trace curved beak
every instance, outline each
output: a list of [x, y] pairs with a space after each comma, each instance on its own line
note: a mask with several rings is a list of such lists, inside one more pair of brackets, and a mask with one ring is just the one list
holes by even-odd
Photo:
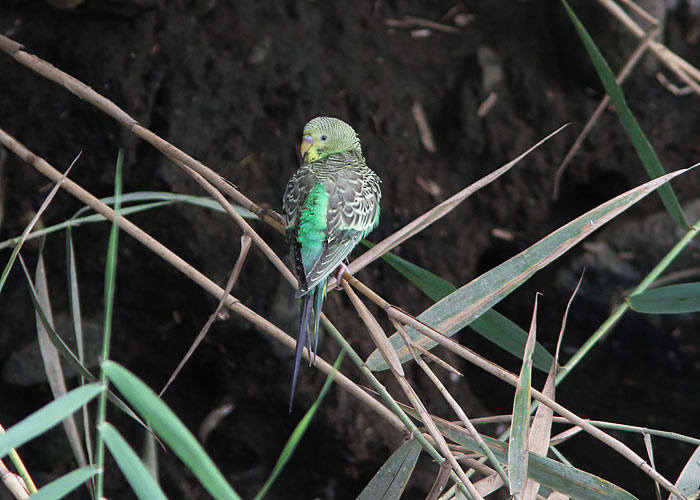
[[313, 144], [313, 140], [311, 136], [309, 135], [305, 135], [302, 137], [302, 141], [299, 149], [302, 157], [303, 158], [306, 154]]

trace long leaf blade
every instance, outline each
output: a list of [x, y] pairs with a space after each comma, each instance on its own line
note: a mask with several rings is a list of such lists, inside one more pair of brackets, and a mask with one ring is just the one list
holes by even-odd
[[107, 361], [102, 364], [102, 368], [111, 381], [122, 393], [124, 397], [151, 426], [154, 431], [175, 453], [188, 467], [215, 499], [241, 500], [211, 459], [192, 434], [169, 407], [144, 383], [125, 368], [112, 361]]
[[[528, 477], [545, 487], [565, 494], [574, 499], [599, 500], [638, 500], [633, 495], [613, 483], [594, 475], [540, 455], [529, 453], [527, 473]], [[479, 454], [483, 454], [475, 440], [468, 436], [466, 430], [456, 425], [441, 419], [435, 419], [438, 426], [447, 437]], [[482, 436], [500, 462], [506, 463], [508, 454], [508, 444], [487, 436]]]
[[509, 443], [508, 464], [508, 470], [510, 494], [515, 495], [521, 492], [526, 482], [528, 465], [528, 436], [530, 416], [532, 357], [536, 338], [537, 320], [537, 295], [536, 295], [529, 336], [523, 356], [523, 361], [519, 377], [514, 400], [512, 418], [512, 425]]
[[[467, 326], [472, 329], [491, 342], [517, 357], [521, 359], [528, 336], [526, 332], [508, 318], [493, 309], [489, 309]], [[457, 290], [455, 286], [442, 278], [427, 270], [389, 252], [381, 256], [385, 261], [415, 285], [426, 295], [434, 301], [438, 301]], [[551, 354], [541, 344], [536, 343], [533, 358], [534, 367], [544, 372], [548, 371], [553, 359]], [[362, 244], [370, 248], [375, 245], [363, 239]]]
[[421, 451], [420, 443], [415, 439], [410, 439], [401, 445], [389, 458], [370, 481], [357, 498], [357, 500], [390, 500], [400, 498], [411, 476]]
[[89, 465], [73, 471], [55, 480], [41, 488], [34, 494], [31, 497], [32, 500], [55, 500], [63, 498], [69, 493], [78, 487], [93, 476], [101, 472], [95, 466]]
[[115, 428], [110, 423], [104, 423], [97, 429], [101, 435], [120, 469], [123, 473], [137, 497], [142, 500], [168, 500], [159, 485], [138, 456]]
[[627, 300], [633, 310], [641, 313], [658, 314], [675, 314], [696, 312], [700, 311], [700, 283], [695, 282], [672, 285], [653, 289], [630, 296]]
[[[418, 319], [449, 337], [480, 316], [517, 288], [538, 271], [548, 265], [582, 240], [671, 179], [690, 170], [683, 169], [655, 179], [630, 190], [593, 209], [560, 228], [522, 252], [477, 278], [435, 304], [418, 316]], [[397, 332], [389, 338], [403, 363], [412, 357]], [[377, 371], [387, 369], [386, 363], [376, 350], [369, 357], [366, 362], [369, 369]], [[412, 340], [427, 350], [435, 346], [434, 342], [411, 328], [407, 328]]]
[[[562, 0], [563, 5], [587, 51], [602, 83], [617, 113], [619, 119], [631, 140], [650, 178], [654, 179], [661, 176], [665, 173], [651, 145], [644, 134], [625, 100], [624, 95], [605, 59], [583, 25], [565, 0]], [[669, 184], [660, 187], [658, 191], [664, 205], [676, 223], [683, 229], [687, 229], [689, 225], [673, 190]]]
[[10, 450], [23, 444], [52, 428], [69, 415], [94, 398], [102, 389], [101, 384], [88, 384], [75, 389], [39, 409], [18, 423], [7, 429], [4, 435], [0, 435], [0, 458], [6, 455]]

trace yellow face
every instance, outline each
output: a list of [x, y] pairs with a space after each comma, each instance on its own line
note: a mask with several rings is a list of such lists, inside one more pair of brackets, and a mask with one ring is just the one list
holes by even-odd
[[317, 132], [308, 133], [303, 135], [300, 147], [300, 152], [304, 163], [310, 163], [320, 158], [324, 153], [326, 145], [328, 141], [328, 135]]
[[303, 133], [302, 141], [300, 147], [300, 151], [303, 163], [311, 163], [327, 156], [330, 154], [353, 150], [361, 151], [359, 140], [354, 130], [347, 124], [336, 118], [324, 117], [316, 117], [306, 124]]

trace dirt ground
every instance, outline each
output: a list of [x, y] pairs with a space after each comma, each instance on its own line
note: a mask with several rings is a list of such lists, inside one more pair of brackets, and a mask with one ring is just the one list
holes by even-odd
[[[614, 113], [606, 112], [564, 175], [558, 202], [552, 199], [554, 172], [604, 93], [559, 1], [424, 2], [407, 0], [365, 2], [88, 0], [74, 9], [60, 10], [40, 1], [3, 0], [0, 4], [0, 32], [115, 102], [145, 126], [220, 173], [257, 203], [280, 211], [283, 188], [299, 162], [296, 150], [304, 123], [316, 115], [340, 116], [360, 134], [368, 163], [383, 180], [381, 223], [369, 239], [381, 240], [439, 202], [513, 158], [565, 122], [572, 124], [498, 181], [477, 193], [444, 219], [400, 247], [396, 253], [460, 286], [577, 216], [648, 178]], [[324, 378], [315, 370], [303, 367], [294, 413], [286, 412], [292, 353], [237, 317], [216, 324], [164, 399], [193, 431], [211, 411], [229, 403], [234, 407], [205, 440], [207, 450], [242, 497], [251, 498], [265, 481], [291, 431], [318, 393]], [[581, 416], [698, 435], [699, 315], [658, 317], [629, 314], [561, 386], [556, 398]], [[111, 195], [117, 149], [125, 149], [124, 190], [204, 194], [178, 167], [92, 106], [0, 53], [0, 127], [62, 171], [82, 151], [70, 177], [99, 197]], [[562, 353], [565, 362], [680, 237], [654, 194], [534, 278], [498, 306], [498, 310], [527, 329], [535, 292], [541, 292], [538, 339], [552, 352], [566, 302], [584, 268], [584, 283], [571, 311]], [[113, 356], [157, 390], [161, 388], [216, 305], [216, 301], [125, 234], [120, 241]], [[266, 499], [354, 499], [403, 437], [337, 387], [329, 393], [299, 449]], [[52, 399], [37, 353], [33, 310], [21, 269], [16, 266], [0, 296], [0, 424], [8, 427]], [[672, 94], [656, 80], [657, 72], [674, 77], [649, 55], [624, 84], [626, 98], [668, 172], [700, 161], [700, 96]], [[218, 283], [224, 284], [238, 254], [240, 233], [226, 216], [203, 209], [177, 205], [132, 216], [132, 220]], [[104, 257], [110, 228], [101, 223], [74, 229], [83, 313], [95, 365], [103, 316]], [[50, 182], [9, 152], [0, 167], [0, 241], [19, 235], [48, 192]], [[295, 329], [296, 307], [292, 290], [258, 251], [252, 250], [234, 294], [248, 306], [290, 332]], [[574, 465], [616, 482], [641, 498], [650, 498], [651, 482], [628, 462], [585, 436], [561, 448]], [[472, 416], [511, 413], [512, 388], [455, 359], [466, 378], [447, 384]], [[637, 44], [597, 3], [571, 2], [617, 71]], [[64, 436], [57, 432], [20, 450], [36, 480], [42, 484], [74, 467]], [[676, 53], [699, 66], [698, 20], [684, 1], [668, 12], [657, 2], [664, 19], [663, 39]], [[389, 300], [417, 315], [431, 303], [382, 261], [361, 272], [359, 277]], [[65, 240], [62, 233], [47, 237], [43, 250], [56, 323], [70, 332], [66, 288]], [[169, 498], [209, 498], [172, 454], [160, 454], [161, 481]], [[325, 309], [364, 356], [372, 346], [343, 296], [332, 292]], [[656, 438], [656, 465], [673, 481], [693, 449]], [[672, 184], [693, 223], [699, 216], [700, 174], [692, 173]], [[45, 227], [68, 219], [82, 205], [67, 193], [59, 193], [41, 220]], [[459, 340], [489, 358], [517, 371], [518, 362], [466, 329]], [[425, 458], [405, 498], [424, 498], [437, 468]], [[423, 108], [437, 148], [432, 153], [423, 146], [411, 108]], [[107, 491], [111, 500], [132, 498], [116, 467], [109, 467]], [[113, 409], [110, 416], [139, 450], [144, 432]], [[415, 386], [427, 396], [431, 411], [453, 418], [425, 379], [416, 377]], [[674, 263], [673, 271], [698, 269], [700, 245], [695, 243]], [[287, 255], [283, 237], [261, 224], [255, 226], [280, 255]], [[29, 243], [22, 252], [30, 268], [36, 263], [38, 245]], [[333, 360], [339, 349], [331, 342], [322, 342], [320, 355]], [[616, 435], [644, 455], [640, 436]], [[451, 29], [411, 25], [410, 18], [434, 21]]]

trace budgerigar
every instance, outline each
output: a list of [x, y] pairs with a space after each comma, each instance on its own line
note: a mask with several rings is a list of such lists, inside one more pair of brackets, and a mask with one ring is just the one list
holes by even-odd
[[316, 350], [318, 329], [328, 278], [343, 262], [360, 240], [378, 224], [380, 209], [380, 179], [365, 163], [359, 139], [353, 128], [339, 119], [328, 117], [317, 117], [305, 124], [300, 150], [303, 163], [287, 183], [282, 205], [286, 216], [286, 233], [298, 283], [296, 297], [300, 298], [300, 317], [289, 406], [291, 412], [300, 362], [304, 345], [314, 339], [313, 354]]

